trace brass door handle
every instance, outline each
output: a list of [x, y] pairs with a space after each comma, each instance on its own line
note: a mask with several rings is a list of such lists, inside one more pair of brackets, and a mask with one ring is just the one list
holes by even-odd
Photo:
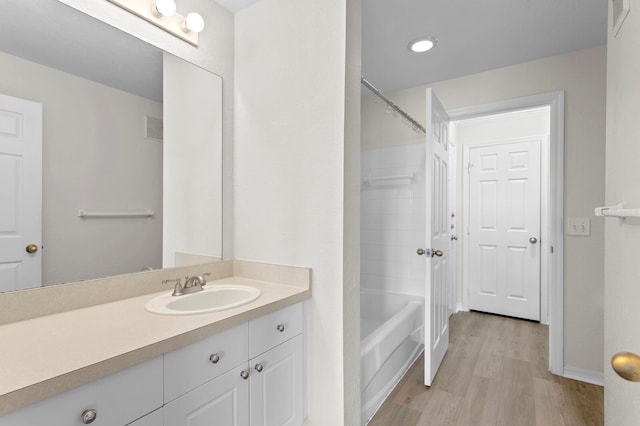
[[418, 249], [417, 249], [416, 253], [421, 256], [425, 254], [425, 250], [421, 248], [420, 248]]
[[37, 245], [33, 244], [30, 244], [25, 247], [27, 248], [25, 248], [28, 253], [34, 253], [38, 251], [38, 249]]
[[611, 361], [612, 367], [618, 375], [626, 380], [636, 382], [640, 382], [640, 356], [629, 352], [621, 352], [623, 353], [618, 353], [613, 356]]
[[432, 257], [436, 256], [440, 257], [443, 256], [443, 251], [441, 250], [432, 250], [431, 255]]

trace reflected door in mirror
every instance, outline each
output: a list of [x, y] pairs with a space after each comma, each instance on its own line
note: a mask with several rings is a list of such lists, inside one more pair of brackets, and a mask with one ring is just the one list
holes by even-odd
[[7, 291], [41, 286], [41, 241], [42, 217], [41, 213], [42, 195], [42, 104], [0, 94], [0, 201], [0, 277], [0, 291]]

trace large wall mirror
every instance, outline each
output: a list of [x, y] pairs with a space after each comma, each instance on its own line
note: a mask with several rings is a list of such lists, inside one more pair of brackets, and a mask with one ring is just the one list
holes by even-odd
[[[55, 0], [3, 0], [0, 6], [0, 292], [130, 273], [221, 257], [222, 221], [221, 217], [222, 83], [221, 78], [171, 55]], [[30, 143], [41, 134], [41, 152], [32, 152]]]

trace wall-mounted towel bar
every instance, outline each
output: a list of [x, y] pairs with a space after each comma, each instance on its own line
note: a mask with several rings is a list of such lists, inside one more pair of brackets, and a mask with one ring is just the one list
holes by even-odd
[[625, 208], [622, 203], [615, 206], [611, 206], [599, 207], [595, 208], [595, 216], [612, 217], [616, 217], [622, 219], [629, 217], [640, 217], [640, 208], [631, 209]]
[[415, 182], [415, 173], [409, 175], [398, 175], [388, 176], [366, 177], [363, 179], [363, 183], [371, 185], [407, 185]]
[[78, 217], [83, 218], [143, 218], [150, 217], [154, 216], [154, 211], [150, 210], [143, 211], [139, 212], [90, 212], [83, 209], [78, 209]]

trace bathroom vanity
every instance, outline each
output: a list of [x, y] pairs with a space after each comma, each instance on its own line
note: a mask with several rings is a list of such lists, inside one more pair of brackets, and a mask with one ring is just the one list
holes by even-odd
[[303, 423], [304, 380], [303, 341], [304, 317], [302, 301], [310, 297], [309, 269], [297, 268], [296, 274], [307, 279], [271, 282], [255, 279], [261, 266], [250, 262], [227, 261], [237, 264], [232, 276], [210, 281], [206, 285], [239, 284], [254, 286], [261, 291], [261, 297], [245, 305], [224, 311], [198, 315], [159, 315], [145, 311], [145, 304], [160, 293], [153, 293], [0, 326], [0, 338], [9, 350], [0, 353], [3, 379], [0, 386], [0, 426], [12, 426], [44, 424], [66, 426], [88, 424], [115, 426], [134, 425], [138, 426], [181, 425], [204, 419], [215, 419], [218, 425], [299, 425]]

